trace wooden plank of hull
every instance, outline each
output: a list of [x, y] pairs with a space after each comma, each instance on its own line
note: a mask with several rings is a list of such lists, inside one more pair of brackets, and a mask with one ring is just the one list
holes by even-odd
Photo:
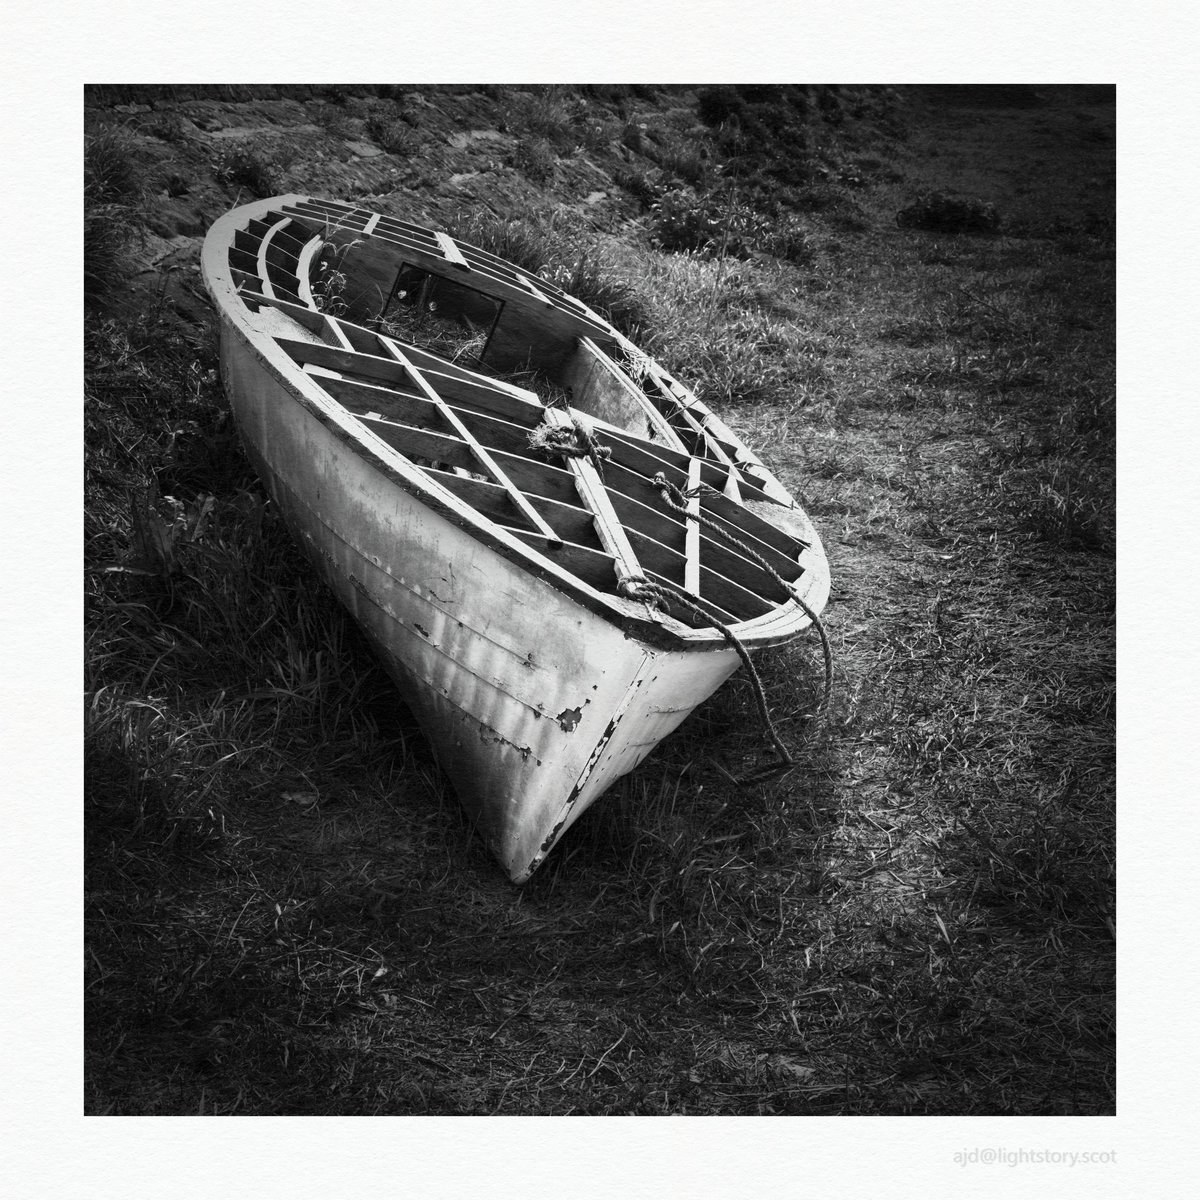
[[645, 647], [542, 580], [519, 568], [394, 485], [287, 394], [250, 344], [235, 334], [222, 339], [223, 368], [236, 418], [251, 455], [287, 520], [325, 579], [383, 655], [390, 672], [399, 680], [465, 807], [514, 882], [525, 880], [577, 815], [641, 758], [738, 667], [736, 655], [722, 649], [703, 655]]
[[[439, 759], [460, 795], [473, 795], [473, 801], [464, 802], [514, 883], [524, 883], [581, 814], [623, 776], [631, 771], [699, 705], [733, 674], [739, 664], [733, 652], [699, 656], [647, 650], [635, 665], [627, 645], [620, 660], [589, 658], [587, 666], [591, 671], [605, 670], [594, 695], [604, 706], [585, 709], [590, 724], [577, 727], [578, 745], [590, 751], [580, 766], [578, 755], [549, 777], [526, 758], [502, 745], [496, 756], [464, 757], [459, 738], [451, 736], [456, 716], [446, 701], [427, 691], [421, 694], [417, 716], [439, 750]], [[511, 782], [495, 771], [495, 759], [508, 760]], [[469, 735], [476, 733], [471, 720], [459, 720]], [[579, 773], [573, 784], [564, 786], [578, 765]], [[610, 714], [602, 729], [598, 718], [602, 712]], [[624, 668], [619, 674], [614, 668], [616, 661]], [[429, 705], [424, 720], [421, 707]]]

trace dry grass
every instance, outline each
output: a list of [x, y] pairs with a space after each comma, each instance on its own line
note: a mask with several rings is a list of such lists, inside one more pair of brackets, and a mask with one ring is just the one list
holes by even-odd
[[[728, 781], [763, 754], [749, 684], [736, 678], [578, 824], [528, 886], [508, 886], [469, 829], [392, 687], [285, 535], [224, 421], [211, 340], [163, 313], [89, 327], [87, 418], [87, 1111], [96, 1113], [1081, 1114], [1113, 1112], [1113, 372], [1111, 202], [1088, 181], [1110, 177], [1112, 110], [1069, 99], [1035, 110], [968, 108], [909, 98], [907, 141], [885, 137], [878, 116], [845, 122], [840, 152], [882, 164], [853, 196], [864, 229], [809, 213], [810, 262], [662, 254], [638, 227], [605, 237], [563, 217], [554, 228], [511, 213], [488, 227], [529, 270], [595, 271], [594, 287], [619, 285], [650, 346], [746, 436], [811, 512], [829, 548], [835, 588], [828, 615], [838, 663], [833, 706], [816, 724], [802, 719], [820, 687], [820, 649], [804, 643], [761, 661], [772, 710], [802, 766], [782, 784], [739, 791]], [[893, 217], [915, 195], [940, 189], [978, 196], [1005, 216], [999, 237], [898, 230]], [[636, 97], [682, 130], [679, 94]], [[1028, 169], [1061, 149], [1061, 172]]]

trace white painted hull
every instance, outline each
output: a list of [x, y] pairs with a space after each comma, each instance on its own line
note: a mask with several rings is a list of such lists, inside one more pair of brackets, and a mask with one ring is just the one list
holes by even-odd
[[[762, 464], [721, 426], [714, 457], [686, 456], [667, 419], [647, 404], [647, 440], [600, 422], [613, 448], [609, 482], [578, 462], [569, 471], [522, 457], [523, 435], [552, 416], [532, 394], [428, 359], [365, 328], [321, 315], [297, 265], [296, 296], [271, 296], [270, 275], [290, 263], [312, 263], [320, 237], [309, 228], [306, 248], [290, 255], [268, 241], [287, 224], [275, 207], [286, 204], [309, 220], [309, 205], [294, 196], [235, 209], [210, 230], [203, 259], [205, 280], [221, 314], [222, 379], [245, 447], [300, 544], [369, 638], [424, 729], [465, 808], [512, 880], [524, 882], [582, 811], [645, 756], [739, 667], [739, 657], [716, 628], [690, 626], [618, 587], [623, 563], [662, 582], [673, 569], [698, 596], [712, 586], [726, 605], [748, 605], [742, 616], [725, 617], [746, 647], [775, 645], [795, 637], [824, 604], [830, 587], [823, 551], [811, 525]], [[709, 540], [700, 554], [696, 528], [645, 503], [659, 498], [648, 477], [659, 469], [685, 480], [728, 471], [759, 499], [703, 501], [758, 535], [760, 549], [798, 576], [791, 595], [769, 600], [722, 571], [735, 559], [751, 576], [760, 569]], [[695, 398], [655, 365], [668, 408], [682, 396], [688, 431], [720, 426]], [[488, 263], [473, 249], [479, 267], [529, 329], [528, 296], [488, 274]], [[555, 354], [568, 353], [572, 324], [585, 320], [563, 300], [555, 310]], [[436, 461], [473, 445], [484, 475], [449, 471]], [[631, 513], [630, 538], [659, 565], [642, 568], [612, 506], [614, 496]], [[576, 339], [593, 376], [621, 374], [585, 339]], [[508, 488], [508, 515], [487, 517], [469, 499], [481, 495], [496, 513], [497, 480]], [[531, 471], [528, 496], [507, 478], [494, 453], [512, 470]], [[606, 397], [620, 408], [638, 388], [625, 377]], [[493, 431], [490, 449], [463, 422]], [[550, 300], [523, 279], [539, 310]], [[573, 477], [580, 494], [572, 504], [562, 489]], [[507, 331], [506, 351], [518, 344], [519, 322]], [[621, 353], [624, 340], [608, 326], [608, 344]], [[377, 216], [352, 244], [357, 248], [381, 220]], [[453, 407], [435, 391], [429, 380], [452, 392]], [[264, 295], [243, 291], [261, 275]], [[558, 500], [543, 490], [557, 475]], [[585, 309], [589, 330], [602, 321]]]

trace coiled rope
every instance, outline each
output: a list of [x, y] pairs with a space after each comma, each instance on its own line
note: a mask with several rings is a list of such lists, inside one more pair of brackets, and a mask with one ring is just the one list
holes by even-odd
[[[664, 581], [655, 583], [643, 577], [620, 579], [617, 591], [624, 597], [669, 611], [672, 602], [723, 635], [748, 672], [762, 724], [779, 761], [740, 776], [734, 781], [745, 787], [790, 773], [797, 765], [778, 733], [769, 710], [764, 685], [745, 645], [704, 599]], [[656, 487], [668, 507], [716, 535], [758, 565], [786, 591], [809, 618], [821, 639], [824, 661], [824, 682], [821, 698], [806, 718], [816, 717], [826, 706], [832, 691], [832, 652], [827, 632], [817, 613], [802, 599], [797, 590], [760, 555], [721, 524], [687, 508], [687, 499], [704, 494], [720, 495], [716, 490], [702, 483], [686, 492], [671, 483], [661, 471], [648, 481]], [[572, 416], [572, 426], [541, 425], [530, 434], [530, 445], [564, 457], [590, 458], [603, 480], [603, 462], [612, 457], [612, 447], [599, 442], [592, 431]]]
[[740, 785], [749, 786], [793, 769], [794, 763], [792, 757], [777, 731], [770, 713], [762, 680], [745, 646], [735, 633], [713, 613], [705, 610], [703, 600], [672, 585], [664, 583], [653, 583], [643, 578], [622, 580], [618, 586], [618, 592], [630, 599], [647, 603], [668, 610], [668, 598], [690, 612], [699, 620], [719, 631], [738, 655], [750, 677], [761, 720], [775, 752], [779, 757], [779, 762], [741, 776], [734, 781]]

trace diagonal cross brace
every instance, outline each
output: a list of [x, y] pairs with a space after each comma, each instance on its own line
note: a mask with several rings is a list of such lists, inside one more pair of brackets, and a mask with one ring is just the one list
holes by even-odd
[[391, 356], [401, 365], [424, 396], [436, 405], [440, 413], [489, 474], [504, 487], [514, 505], [533, 526], [555, 546], [562, 545], [563, 540], [532, 506], [525, 496], [498, 464], [487, 449], [471, 432], [453, 409], [437, 392], [395, 342], [380, 335], [379, 340]]

